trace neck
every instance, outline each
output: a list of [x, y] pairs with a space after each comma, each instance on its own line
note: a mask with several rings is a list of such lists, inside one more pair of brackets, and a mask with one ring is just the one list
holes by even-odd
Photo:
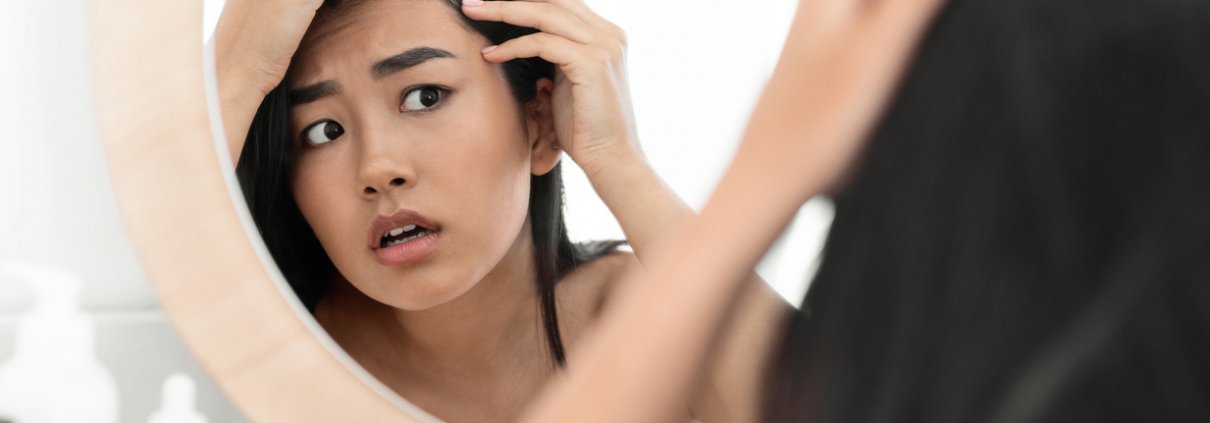
[[414, 311], [397, 309], [374, 301], [343, 280], [333, 284], [331, 307], [317, 309], [316, 315], [340, 345], [372, 373], [409, 375], [414, 379], [429, 375], [435, 378], [449, 377], [450, 373], [472, 375], [477, 379], [490, 375], [513, 378], [523, 374], [545, 374], [551, 367], [544, 331], [540, 321], [535, 287], [536, 273], [534, 266], [532, 238], [527, 225], [501, 262], [470, 290], [454, 300], [429, 309]]
[[497, 364], [514, 365], [517, 357], [542, 357], [540, 349], [544, 344], [539, 318], [538, 303], [534, 282], [536, 278], [531, 237], [527, 228], [499, 264], [470, 290], [452, 301], [426, 310], [412, 311], [393, 309], [393, 316], [406, 351], [430, 365], [435, 362], [450, 362], [462, 367], [478, 365], [493, 367]]

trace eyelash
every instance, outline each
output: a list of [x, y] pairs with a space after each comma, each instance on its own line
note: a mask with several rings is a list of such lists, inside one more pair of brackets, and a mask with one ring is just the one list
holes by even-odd
[[[331, 119], [324, 119], [309, 125], [302, 130], [298, 137], [300, 141], [304, 146], [315, 147], [320, 147], [338, 139], [344, 132], [343, 126], [338, 122]], [[320, 126], [328, 123], [335, 124], [338, 132], [335, 136], [327, 141], [320, 143], [316, 143], [312, 142], [308, 139], [308, 135], [314, 130], [321, 127]], [[327, 131], [325, 131], [324, 136], [328, 136]]]
[[[408, 88], [404, 90], [400, 97], [400, 101], [399, 108], [402, 113], [425, 113], [430, 112], [439, 108], [447, 101], [447, 97], [451, 94], [451, 90], [442, 86], [431, 84], [425, 84]], [[425, 89], [435, 89], [438, 93], [438, 98], [436, 103], [432, 106], [421, 109], [412, 111], [402, 109], [407, 102], [408, 97]]]
[[[447, 97], [451, 94], [451, 90], [445, 87], [431, 84], [425, 84], [408, 88], [404, 90], [400, 97], [400, 101], [399, 108], [401, 113], [408, 113], [415, 114], [431, 112], [439, 108], [447, 101]], [[344, 130], [340, 123], [331, 119], [322, 119], [306, 126], [297, 137], [303, 145], [313, 147], [320, 147], [334, 141], [344, 133]], [[438, 94], [437, 101], [434, 105], [426, 107], [422, 109], [410, 111], [403, 109], [407, 101], [408, 97], [425, 89], [432, 89], [436, 90]], [[333, 138], [327, 141], [320, 143], [313, 143], [308, 140], [308, 134], [321, 125], [331, 123], [337, 125], [339, 133]]]

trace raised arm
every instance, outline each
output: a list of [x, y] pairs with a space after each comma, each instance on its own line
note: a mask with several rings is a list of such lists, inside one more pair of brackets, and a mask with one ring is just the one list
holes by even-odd
[[541, 129], [556, 138], [558, 144], [585, 172], [598, 193], [617, 218], [639, 260], [647, 261], [659, 242], [694, 214], [658, 177], [647, 163], [638, 144], [628, 87], [625, 63], [626, 38], [622, 29], [597, 15], [580, 0], [475, 1], [464, 1], [463, 12], [472, 19], [505, 22], [519, 26], [537, 28], [540, 32], [510, 40], [494, 48], [485, 49], [484, 58], [490, 62], [501, 63], [517, 58], [540, 57], [555, 64], [557, 68], [555, 79], [549, 89], [552, 127]]
[[[464, 12], [473, 19], [503, 21], [517, 25], [538, 28], [541, 32], [507, 42], [485, 53], [485, 60], [501, 62], [520, 57], [541, 57], [557, 65], [559, 70], [550, 90], [554, 134], [569, 156], [584, 169], [595, 190], [618, 220], [639, 261], [644, 264], [656, 262], [661, 246], [696, 214], [658, 176], [647, 162], [638, 144], [626, 78], [626, 39], [623, 30], [597, 15], [579, 0], [489, 1], [482, 4], [464, 2]], [[746, 305], [736, 322], [726, 332], [724, 346], [710, 364], [706, 383], [691, 405], [693, 416], [706, 423], [754, 421], [758, 397], [756, 389], [773, 337], [792, 308], [755, 275], [749, 273], [742, 295]]]
[[237, 164], [251, 123], [265, 96], [283, 80], [291, 59], [323, 0], [227, 0], [215, 32], [215, 62], [219, 99], [225, 135], [233, 164]]
[[[568, 371], [528, 410], [527, 421], [607, 421], [648, 422], [677, 420], [683, 412], [683, 406], [694, 394], [723, 330], [730, 321], [746, 276], [806, 199], [835, 187], [858, 156], [861, 144], [890, 96], [916, 44], [942, 0], [802, 0], [778, 66], [758, 104], [734, 161], [701, 215], [660, 248], [667, 252], [644, 274], [615, 300], [576, 356], [570, 358]], [[744, 231], [735, 231], [735, 222], [744, 222]], [[724, 238], [727, 248], [718, 248]]]

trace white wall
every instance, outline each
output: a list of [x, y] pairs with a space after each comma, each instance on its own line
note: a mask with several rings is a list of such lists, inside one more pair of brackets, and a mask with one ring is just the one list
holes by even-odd
[[[0, 0], [0, 111], [0, 379], [11, 369], [19, 323], [34, 304], [28, 283], [45, 284], [13, 270], [19, 265], [72, 272], [82, 281], [81, 304], [92, 329], [93, 347], [54, 354], [78, 354], [97, 360], [117, 386], [117, 421], [144, 423], [161, 404], [161, 384], [172, 373], [186, 373], [198, 383], [196, 403], [214, 423], [243, 421], [192, 359], [160, 311], [121, 226], [102, 153], [91, 72], [90, 40], [91, 3], [87, 0]], [[69, 375], [66, 382], [47, 376], [15, 381], [20, 392], [36, 392], [39, 385], [48, 385], [52, 392], [66, 392], [83, 381], [85, 374]], [[0, 421], [17, 416], [4, 414], [47, 398], [41, 396], [18, 403], [0, 396]], [[87, 403], [87, 398], [50, 398], [60, 402], [60, 410]], [[105, 416], [93, 416], [80, 422], [106, 422]], [[56, 350], [65, 349], [63, 340], [55, 340]], [[0, 391], [13, 384], [0, 380]]]

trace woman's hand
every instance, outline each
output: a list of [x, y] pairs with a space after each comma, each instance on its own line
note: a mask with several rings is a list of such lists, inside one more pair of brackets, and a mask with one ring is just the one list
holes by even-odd
[[215, 33], [216, 65], [221, 84], [226, 80], [229, 84], [252, 90], [262, 98], [283, 79], [291, 59], [323, 0], [227, 0]]
[[621, 28], [595, 14], [580, 0], [542, 0], [480, 1], [464, 0], [462, 10], [470, 19], [501, 22], [536, 29], [540, 31], [483, 49], [484, 58], [489, 62], [500, 63], [519, 58], [539, 57], [556, 65], [554, 87], [550, 90], [555, 133], [561, 146], [584, 171], [597, 193], [616, 217], [640, 261], [650, 261], [656, 245], [682, 223], [692, 217], [692, 212], [659, 178], [643, 157], [637, 139], [626, 79], [625, 59], [626, 39]]
[[484, 1], [464, 0], [462, 10], [467, 16], [475, 20], [504, 22], [519, 26], [537, 28], [539, 32], [511, 40], [484, 50], [484, 59], [498, 64], [517, 58], [539, 57], [557, 65], [552, 98], [556, 134], [563, 149], [591, 178], [620, 160], [629, 160], [642, 156], [637, 139], [626, 79], [626, 36], [619, 27], [595, 14], [580, 0], [546, 0]]
[[227, 0], [215, 33], [215, 60], [219, 97], [228, 144], [233, 163], [237, 162], [250, 124], [264, 97], [283, 80], [292, 58], [323, 0]]

